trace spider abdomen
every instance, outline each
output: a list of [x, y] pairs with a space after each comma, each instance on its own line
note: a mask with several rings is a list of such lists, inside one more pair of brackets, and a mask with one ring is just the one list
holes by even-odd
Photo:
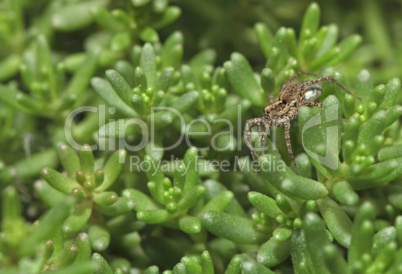
[[307, 102], [312, 102], [314, 101], [321, 96], [322, 92], [322, 88], [320, 84], [316, 83], [315, 83], [305, 87], [304, 101]]

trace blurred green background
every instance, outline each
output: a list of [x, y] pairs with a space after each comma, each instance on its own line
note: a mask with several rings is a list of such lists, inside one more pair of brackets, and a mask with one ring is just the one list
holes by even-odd
[[[167, 226], [163, 218], [138, 223], [130, 201], [146, 196], [152, 207], [154, 202], [149, 196], [146, 186], [154, 177], [129, 172], [114, 160], [104, 169], [116, 176], [107, 183], [116, 183], [106, 198], [114, 199], [128, 188], [127, 197], [119, 196], [127, 206], [121, 216], [93, 218], [91, 208], [82, 225], [98, 228], [98, 221], [108, 228], [101, 231], [112, 235], [112, 247], [105, 252], [107, 245], [97, 249], [112, 265], [123, 258], [125, 264], [145, 269], [148, 265], [157, 264], [163, 269], [173, 267], [184, 253], [201, 253], [208, 245], [217, 270], [223, 271], [230, 260], [253, 261], [255, 267], [263, 267], [253, 258], [260, 248], [264, 254], [276, 253], [262, 246], [265, 239], [246, 246], [250, 237], [240, 229], [233, 231], [225, 218], [240, 217], [237, 221], [256, 234], [261, 230], [266, 238], [274, 235], [277, 227], [286, 241], [293, 232], [297, 240], [303, 220], [308, 224], [303, 228], [313, 237], [318, 226], [328, 242], [323, 223], [316, 213], [307, 218], [308, 212], [335, 213], [340, 219], [324, 217], [327, 226], [349, 237], [356, 214], [363, 202], [368, 200], [375, 205], [367, 211], [370, 224], [374, 224], [374, 211], [376, 215], [375, 232], [380, 247], [391, 244], [384, 252], [394, 252], [396, 237], [402, 247], [402, 195], [400, 169], [395, 168], [402, 160], [400, 129], [400, 81], [392, 78], [402, 78], [402, 1], [317, 1], [319, 8], [310, 1], [214, 0], [86, 0], [0, 0], [0, 120], [0, 184], [4, 197], [2, 206], [3, 228], [11, 236], [0, 242], [0, 260], [27, 270], [24, 251], [27, 238], [39, 245], [53, 233], [59, 227], [50, 222], [52, 218], [61, 223], [69, 213], [67, 205], [56, 207], [61, 198], [35, 181], [44, 178], [57, 186], [67, 165], [60, 166], [59, 159], [73, 158], [78, 162], [75, 152], [59, 146], [65, 140], [63, 132], [66, 115], [79, 106], [106, 104], [113, 107], [125, 106], [128, 111], [107, 116], [114, 121], [138, 116], [146, 122], [150, 108], [161, 105], [184, 107], [189, 119], [231, 117], [235, 120], [233, 104], [245, 103], [243, 120], [261, 116], [267, 93], [278, 91], [285, 80], [298, 70], [307, 68], [316, 59], [292, 56], [284, 43], [292, 28], [297, 33], [289, 43], [298, 41], [302, 57], [317, 51], [299, 36], [304, 16], [309, 6], [314, 10], [309, 19], [314, 26], [331, 26], [331, 49], [346, 38], [353, 36], [341, 59], [323, 73], [338, 75], [343, 83], [363, 99], [363, 104], [338, 92], [347, 121], [344, 141], [361, 138], [351, 143], [340, 159], [344, 164], [338, 174], [312, 174], [312, 166], [300, 145], [294, 147], [300, 161], [304, 161], [308, 176], [315, 180], [296, 177], [290, 169], [286, 173], [298, 188], [307, 182], [314, 184], [320, 195], [311, 198], [311, 190], [306, 196], [289, 199], [298, 210], [291, 209], [283, 195], [276, 195], [275, 187], [283, 188], [281, 173], [265, 172], [262, 178], [252, 172], [217, 173], [210, 170], [196, 175], [199, 198], [202, 203], [208, 203], [217, 192], [224, 194], [227, 203], [233, 206], [225, 213], [200, 217], [201, 206], [177, 217], [166, 213], [167, 204], [159, 203], [155, 208], [176, 222], [184, 219], [199, 224], [203, 218], [203, 238], [189, 238], [191, 233]], [[277, 220], [276, 216], [260, 217], [251, 205], [250, 189], [271, 194], [272, 204], [282, 206], [286, 214]], [[76, 120], [75, 135], [80, 143], [93, 143], [98, 129], [106, 129], [95, 115], [85, 115]], [[165, 72], [169, 81], [163, 90], [149, 89], [139, 81], [129, 81], [135, 68], [149, 71], [147, 76], [154, 79]], [[125, 86], [109, 87], [122, 79], [119, 73], [126, 75], [128, 90], [137, 94], [137, 103], [147, 101], [139, 115], [132, 111], [141, 104], [128, 107], [121, 99]], [[179, 138], [179, 127], [162, 120], [156, 145], [164, 145]], [[49, 210], [42, 197], [53, 198], [48, 222], [44, 226], [55, 230], [38, 236], [31, 233], [32, 223]], [[267, 25], [265, 49], [283, 48], [282, 56], [264, 56], [257, 38], [255, 25], [258, 21]], [[232, 159], [239, 156], [249, 157], [249, 151], [243, 143], [242, 151], [199, 153], [207, 159]], [[292, 128], [294, 133], [319, 109], [305, 108]], [[377, 260], [378, 246], [371, 258], [371, 244], [365, 258], [384, 267], [387, 257]], [[108, 157], [107, 152], [97, 151], [95, 155], [97, 166], [102, 167]], [[292, 263], [285, 253], [279, 272], [287, 274]], [[160, 160], [176, 153], [181, 157], [189, 147], [182, 145], [174, 152], [158, 155]], [[335, 245], [318, 241], [310, 246], [314, 250], [324, 250], [323, 246], [340, 247]], [[166, 240], [166, 253], [159, 243], [171, 237], [177, 252], [170, 254], [171, 244]], [[60, 247], [53, 255], [53, 261], [65, 265]], [[289, 163], [284, 139], [279, 137], [279, 148]], [[362, 147], [355, 152], [359, 143], [377, 142], [373, 148]], [[310, 132], [309, 140], [314, 145], [321, 135]], [[157, 176], [170, 187], [169, 174]], [[70, 171], [69, 177], [77, 181], [75, 165]], [[200, 148], [209, 138], [192, 141]], [[353, 237], [359, 242], [360, 231], [358, 223]], [[146, 148], [136, 154], [141, 157], [152, 152]], [[66, 237], [66, 244], [60, 239], [59, 246], [71, 244], [72, 238]], [[392, 237], [381, 238], [390, 226]], [[93, 197], [94, 190], [88, 184], [86, 191]], [[163, 20], [168, 8], [172, 8], [168, 20]], [[333, 190], [336, 183], [341, 186], [337, 196]], [[103, 263], [95, 252], [91, 260]], [[93, 156], [84, 153], [82, 164]], [[35, 254], [35, 245], [31, 244], [28, 253]], [[351, 194], [353, 201], [339, 199]], [[164, 8], [158, 11], [155, 3], [164, 4]], [[328, 86], [328, 94], [335, 93], [334, 87]], [[197, 152], [189, 150], [190, 157], [196, 158]], [[47, 167], [57, 169], [50, 176]], [[103, 215], [102, 208], [96, 208], [95, 213]], [[204, 184], [210, 193], [203, 196]], [[139, 243], [150, 250], [139, 250]], [[184, 249], [180, 246], [182, 242], [190, 243]], [[291, 134], [295, 144], [298, 134]], [[89, 240], [78, 236], [77, 242]], [[86, 169], [93, 171], [94, 167], [88, 164]], [[86, 262], [92, 253], [89, 247]], [[354, 267], [353, 260], [348, 260], [350, 267]], [[220, 236], [221, 228], [229, 226]], [[339, 247], [342, 254], [349, 251]], [[218, 124], [214, 130], [222, 131]], [[72, 195], [68, 188], [65, 194]], [[112, 268], [105, 262], [105, 268]]]
[[[245, 55], [257, 70], [265, 65], [265, 60], [259, 46], [252, 26], [257, 22], [265, 22], [274, 33], [281, 26], [295, 28], [297, 38], [305, 10], [312, 1], [300, 1], [296, 0], [278, 1], [254, 0], [204, 0], [202, 1], [176, 1], [176, 5], [180, 6], [183, 12], [181, 17], [173, 24], [162, 32], [166, 35], [177, 29], [181, 30], [186, 38], [185, 45], [185, 55], [191, 56], [200, 49], [210, 47], [218, 51], [217, 66], [229, 59], [230, 54], [235, 51], [239, 52]], [[398, 0], [367, 0], [337, 1], [333, 0], [325, 1], [316, 1], [321, 7], [321, 25], [336, 24], [338, 27], [340, 40], [354, 33], [360, 34], [363, 38], [363, 43], [351, 57], [343, 63], [341, 71], [346, 75], [349, 73], [354, 75], [364, 68], [368, 69], [373, 76], [376, 83], [386, 82], [389, 78], [402, 77], [402, 2]]]

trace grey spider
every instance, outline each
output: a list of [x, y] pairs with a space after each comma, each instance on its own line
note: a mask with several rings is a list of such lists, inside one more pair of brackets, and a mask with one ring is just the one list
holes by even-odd
[[[333, 77], [329, 76], [313, 80], [301, 81], [300, 82], [294, 81], [299, 75], [316, 75], [311, 73], [300, 71], [286, 81], [282, 87], [279, 96], [279, 101], [276, 102], [273, 94], [269, 94], [270, 105], [264, 108], [264, 117], [250, 119], [246, 121], [245, 127], [246, 137], [246, 143], [250, 150], [254, 161], [259, 157], [252, 145], [251, 138], [251, 129], [256, 126], [258, 127], [258, 131], [261, 136], [261, 154], [264, 155], [264, 144], [270, 127], [284, 125], [285, 133], [285, 138], [288, 152], [298, 175], [300, 175], [293, 154], [290, 139], [290, 121], [297, 117], [301, 106], [314, 106], [322, 108], [322, 104], [314, 101], [321, 96], [322, 90], [319, 82], [329, 81], [333, 82], [339, 86], [352, 96], [360, 100], [362, 99], [348, 90], [335, 79]], [[261, 134], [261, 126], [264, 126], [264, 130]]]

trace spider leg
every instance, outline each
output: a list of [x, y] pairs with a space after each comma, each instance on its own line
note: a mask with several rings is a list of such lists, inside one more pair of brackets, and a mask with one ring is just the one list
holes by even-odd
[[274, 104], [276, 101], [273, 94], [271, 92], [268, 96], [270, 104]]
[[263, 119], [265, 118], [254, 118], [246, 121], [245, 127], [246, 139], [246, 145], [249, 147], [253, 160], [256, 160], [258, 157], [258, 155], [252, 145], [252, 141], [251, 136], [252, 132], [251, 129], [255, 126], [261, 127], [260, 126], [262, 123], [263, 125]]
[[324, 106], [320, 103], [314, 102], [307, 102], [303, 105], [308, 106], [314, 106], [322, 108]]
[[290, 121], [291, 120], [287, 119], [284, 121], [285, 137], [286, 143], [287, 145], [287, 149], [294, 166], [298, 175], [300, 175], [300, 174], [297, 167], [294, 156], [292, 150], [290, 138]]
[[306, 86], [321, 82], [328, 81], [329, 81], [333, 82], [339, 86], [348, 93], [354, 97], [362, 101], [362, 99], [351, 92], [347, 89], [340, 83], [334, 78], [332, 76], [328, 76], [319, 79], [306, 81], [302, 84], [302, 86], [303, 90]]
[[290, 108], [291, 108], [289, 104], [286, 104], [284, 108], [276, 113], [276, 115], [281, 116], [289, 112]]
[[311, 73], [303, 71], [300, 71], [293, 75], [293, 76], [286, 80], [283, 86], [285, 86], [292, 82], [298, 77], [302, 75], [307, 75], [316, 76], [321, 73], [321, 72], [323, 68], [321, 68], [319, 72], [315, 74], [316, 73]]
[[303, 71], [299, 71], [287, 80], [286, 81], [285, 83], [289, 83], [293, 81], [298, 77], [302, 75], [308, 75], [317, 76], [317, 74], [312, 73]]
[[266, 125], [265, 123], [265, 129], [263, 135], [261, 137], [261, 155], [264, 155], [265, 140], [267, 136], [269, 130], [269, 126], [271, 126], [267, 123]]

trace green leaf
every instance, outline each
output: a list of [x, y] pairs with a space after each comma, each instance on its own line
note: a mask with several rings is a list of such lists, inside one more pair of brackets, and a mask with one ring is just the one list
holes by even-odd
[[200, 232], [202, 227], [201, 222], [198, 218], [190, 216], [186, 216], [182, 218], [180, 218], [179, 222], [179, 226], [182, 231], [189, 234], [195, 234]]
[[139, 36], [143, 41], [151, 43], [155, 43], [159, 41], [159, 37], [157, 31], [153, 28], [148, 26], [146, 27], [140, 31]]
[[[259, 158], [262, 172], [261, 175], [268, 183], [272, 183], [275, 187], [284, 193], [289, 196], [306, 200], [310, 200], [311, 199], [315, 200], [324, 197], [329, 193], [325, 186], [318, 182], [313, 180], [295, 175], [291, 173], [289, 168], [281, 161], [283, 160], [277, 160], [277, 156], [271, 157], [266, 156], [268, 155], [264, 155]], [[286, 172], [281, 169], [275, 167], [281, 166], [285, 166], [286, 171]]]
[[160, 272], [159, 273], [159, 268], [156, 266], [151, 266], [149, 267], [145, 270], [144, 274], [159, 274]]
[[325, 262], [327, 266], [331, 271], [331, 273], [341, 274], [345, 273], [349, 273], [346, 262], [338, 248], [332, 245], [328, 245], [324, 247], [324, 256]]
[[103, 191], [109, 188], [116, 180], [121, 172], [123, 166], [125, 162], [126, 156], [127, 154], [125, 150], [121, 149], [122, 150], [118, 150], [112, 154], [106, 163], [103, 169], [104, 173], [104, 180], [101, 185], [97, 188], [97, 191]]
[[119, 111], [125, 115], [129, 117], [138, 117], [137, 113], [126, 104], [113, 89], [109, 82], [103, 79], [95, 77], [91, 81], [91, 83], [96, 92], [110, 105], [114, 107]]
[[97, 8], [93, 10], [93, 13], [94, 19], [98, 25], [99, 25], [103, 28], [107, 29], [113, 32], [116, 32], [121, 31], [125, 28], [125, 24], [119, 20], [114, 16], [108, 10], [104, 8]]
[[67, 245], [59, 252], [54, 256], [52, 256], [48, 262], [48, 264], [54, 267], [58, 268], [62, 268], [65, 266], [69, 265], [74, 261], [76, 257], [78, 252], [78, 248], [74, 244], [70, 244], [68, 245]]
[[0, 81], [2, 82], [15, 75], [18, 71], [21, 63], [21, 59], [19, 55], [15, 54], [11, 54], [5, 58], [0, 62]]
[[[312, 178], [312, 165], [306, 153], [300, 153], [295, 157], [295, 161], [296, 163], [301, 176], [308, 178]], [[293, 165], [289, 167], [295, 172], [296, 172]]]
[[308, 250], [304, 231], [302, 229], [298, 229], [293, 231], [290, 241], [291, 243], [290, 247], [292, 262], [296, 273], [304, 274], [313, 273], [314, 269], [313, 260]]
[[166, 210], [161, 209], [157, 210], [152, 210], [138, 211], [137, 214], [137, 219], [149, 224], [155, 224], [162, 223], [168, 221], [171, 217], [171, 215]]
[[279, 241], [273, 237], [262, 245], [258, 252], [257, 257], [258, 262], [268, 267], [273, 267], [280, 264], [288, 258], [290, 254], [290, 239], [283, 241]]
[[166, 92], [167, 92], [171, 82], [173, 78], [174, 70], [174, 68], [172, 67], [167, 67], [162, 71], [161, 75], [158, 80], [158, 89], [163, 91]]
[[302, 25], [300, 32], [299, 46], [303, 44], [306, 40], [314, 36], [318, 28], [320, 19], [320, 9], [318, 4], [314, 2], [310, 4], [305, 13]]
[[5, 226], [6, 224], [16, 222], [20, 220], [21, 216], [21, 207], [18, 195], [16, 190], [14, 187], [8, 186], [4, 191], [2, 199], [2, 229], [5, 230]]
[[201, 257], [201, 263], [202, 271], [203, 273], [207, 273], [214, 274], [214, 267], [212, 259], [209, 252], [206, 250], [204, 251], [203, 251], [200, 257]]
[[384, 272], [393, 261], [396, 256], [397, 247], [397, 243], [393, 241], [387, 244], [381, 251], [375, 259], [373, 263], [368, 268], [366, 273], [384, 273]]
[[140, 7], [145, 5], [149, 3], [151, 1], [149, 0], [131, 0], [132, 5], [136, 7]]
[[263, 194], [256, 192], [249, 192], [248, 194], [248, 198], [251, 204], [261, 213], [263, 213], [270, 217], [275, 218], [279, 215], [283, 215], [283, 213], [277, 205], [274, 199], [271, 198]]
[[123, 61], [118, 61], [115, 66], [115, 70], [121, 75], [131, 88], [132, 87], [134, 86], [134, 69], [132, 63], [127, 60], [121, 60]]
[[326, 36], [320, 45], [320, 47], [316, 54], [317, 58], [318, 57], [322, 56], [331, 50], [335, 45], [338, 39], [339, 33], [339, 31], [337, 25], [333, 24], [331, 24], [322, 28], [327, 28]]
[[184, 164], [187, 171], [185, 176], [185, 180], [183, 188], [183, 193], [186, 193], [193, 189], [197, 182], [198, 173], [197, 172], [197, 168], [196, 163], [197, 165], [198, 152], [197, 148], [193, 147], [192, 147], [187, 150], [187, 151], [184, 157]]
[[143, 48], [142, 51], [140, 61], [140, 66], [146, 78], [148, 88], [152, 88], [156, 86], [156, 63], [154, 51], [152, 45], [148, 43], [146, 43]]
[[76, 204], [74, 211], [67, 218], [64, 222], [62, 228], [64, 233], [69, 234], [75, 233], [81, 230], [87, 223], [91, 216], [92, 212], [92, 202], [91, 202], [87, 200], [77, 205]]
[[216, 58], [216, 53], [214, 50], [210, 49], [206, 49], [199, 52], [194, 56], [191, 59], [188, 63], [188, 64], [192, 69], [197, 76], [200, 77], [200, 76], [208, 67], [213, 65]]
[[336, 183], [335, 183], [333, 187], [333, 193], [335, 197], [341, 204], [348, 205], [352, 206], [357, 204], [359, 201], [359, 197], [350, 185], [350, 184], [345, 181], [340, 181]]
[[284, 227], [278, 227], [280, 228], [276, 228], [273, 233], [273, 238], [278, 241], [281, 242], [283, 242], [289, 239], [292, 234], [292, 230], [290, 228]]
[[94, 172], [94, 158], [92, 150], [90, 146], [88, 145], [83, 145], [81, 148], [80, 153], [80, 157], [81, 169], [84, 173], [86, 175], [92, 175]]
[[95, 209], [101, 213], [107, 216], [116, 216], [128, 214], [130, 212], [135, 209], [135, 203], [131, 198], [123, 197], [119, 197], [117, 201], [111, 205], [109, 206], [104, 206], [96, 204]]
[[89, 1], [73, 3], [65, 5], [60, 7], [54, 11], [51, 17], [51, 23], [54, 28], [58, 30], [65, 31], [71, 31], [79, 29], [84, 27], [90, 24], [93, 20], [93, 10], [98, 7], [105, 7], [108, 1], [102, 0], [92, 0], [94, 1]]
[[[141, 95], [135, 94], [134, 93], [131, 97], [131, 103], [133, 108], [138, 114], [143, 115], [147, 112], [147, 107]], [[131, 120], [127, 120], [125, 121], [129, 121]]]
[[341, 42], [337, 47], [338, 54], [327, 63], [326, 66], [334, 66], [340, 63], [350, 56], [352, 54], [362, 41], [362, 37], [359, 35], [355, 34], [350, 36]]
[[65, 171], [66, 171], [70, 178], [75, 178], [76, 172], [80, 170], [80, 161], [77, 155], [74, 150], [70, 147], [64, 144], [63, 144], [59, 146], [59, 157], [62, 165]]
[[99, 273], [106, 274], [112, 274], [114, 273], [113, 270], [106, 260], [98, 253], [94, 253], [92, 256], [92, 260], [90, 260], [98, 266], [97, 270]]
[[99, 54], [101, 54], [96, 50], [95, 50], [87, 54], [87, 56], [82, 64], [75, 72], [67, 87], [65, 93], [64, 91], [63, 97], [69, 99], [77, 100], [81, 99], [91, 80], [91, 79], [95, 73], [98, 63]]
[[152, 156], [148, 155], [147, 154], [144, 158], [144, 162], [148, 164], [147, 171], [147, 176], [150, 181], [147, 186], [150, 191], [150, 193], [154, 199], [158, 202], [162, 204], [164, 204], [165, 199], [164, 196], [164, 188], [163, 183], [164, 179], [164, 175], [160, 169], [158, 167], [158, 161], [155, 160]]
[[173, 6], [169, 6], [164, 12], [162, 15], [160, 15], [158, 19], [153, 23], [153, 27], [156, 29], [158, 29], [168, 25], [175, 21], [176, 19], [180, 17], [181, 13], [181, 9], [179, 7]]
[[89, 235], [89, 239], [92, 249], [98, 252], [106, 250], [110, 243], [110, 233], [106, 226], [102, 225], [103, 224], [94, 223], [89, 226], [88, 235]]
[[385, 127], [386, 121], [386, 114], [383, 110], [376, 113], [361, 127], [357, 143], [357, 147], [365, 147], [365, 155], [373, 155], [377, 154], [378, 150], [380, 149], [380, 145], [376, 145], [376, 136], [381, 134]]
[[161, 58], [161, 61], [163, 65], [162, 67], [165, 68], [170, 66], [177, 69], [181, 61], [183, 53], [183, 35], [181, 32], [177, 31], [171, 34], [166, 40], [164, 44], [160, 54]]
[[314, 213], [308, 213], [305, 217], [303, 221], [303, 229], [305, 233], [306, 243], [307, 247], [312, 259], [313, 267], [313, 271], [317, 273], [330, 273], [324, 261], [324, 250], [321, 248], [330, 244], [328, 235], [326, 231], [323, 223], [320, 217], [319, 217]]
[[80, 189], [81, 187], [77, 182], [61, 174], [55, 170], [50, 168], [44, 168], [41, 172], [42, 176], [46, 181], [48, 183], [53, 187], [58, 190], [66, 194], [71, 194], [74, 189], [76, 188]]
[[159, 209], [158, 205], [156, 204], [152, 198], [138, 190], [134, 189], [125, 189], [122, 194], [123, 197], [127, 197], [131, 199], [136, 203], [135, 209], [138, 213], [138, 211], [153, 210]]
[[282, 28], [279, 28], [275, 35], [273, 42], [270, 56], [269, 56], [267, 61], [266, 66], [267, 67], [271, 68], [273, 71], [277, 73], [282, 70], [286, 63], [289, 57], [288, 54], [287, 47], [288, 49], [287, 41], [288, 33], [285, 27], [280, 27]]
[[402, 172], [401, 166], [402, 164], [402, 158], [397, 158], [374, 164], [365, 169], [363, 173], [357, 175], [353, 173], [353, 167], [350, 167], [349, 174], [348, 172], [349, 177], [348, 181], [355, 190], [367, 189], [370, 188], [383, 185], [401, 176]]
[[253, 244], [260, 243], [264, 239], [265, 235], [264, 235], [253, 228], [253, 222], [246, 218], [212, 210], [207, 212], [203, 214], [202, 218], [202, 222], [206, 229], [215, 235], [232, 241], [236, 243], [243, 244]]
[[53, 207], [57, 205], [68, 197], [69, 196], [55, 189], [43, 180], [39, 180], [34, 183], [34, 187], [35, 191], [44, 202], [50, 206]]
[[397, 240], [398, 244], [401, 244], [402, 242], [402, 216], [400, 215], [395, 218], [395, 226], [397, 233]]
[[230, 262], [226, 269], [225, 274], [237, 274], [241, 273], [241, 269], [242, 259], [240, 255], [237, 255], [233, 257]]
[[261, 73], [261, 86], [267, 94], [276, 92], [275, 91], [275, 76], [273, 72], [270, 68], [264, 68], [262, 72]]
[[263, 96], [263, 92], [254, 76], [252, 69], [247, 61], [244, 56], [239, 53], [233, 53], [231, 56], [231, 61], [224, 62], [224, 67], [230, 84], [234, 91], [244, 98], [250, 100], [253, 104], [258, 106], [262, 106], [266, 105], [267, 101]]
[[352, 156], [356, 148], [357, 139], [359, 134], [360, 124], [359, 120], [353, 117], [351, 117], [347, 124], [344, 128], [343, 143], [344, 141], [343, 148], [343, 156], [346, 163], [351, 164], [352, 158]]
[[217, 195], [213, 198], [208, 201], [197, 215], [197, 216], [201, 216], [204, 213], [211, 210], [220, 211], [225, 211], [226, 209], [230, 204], [233, 200], [234, 196], [232, 192], [230, 191], [223, 191]]
[[110, 206], [114, 204], [118, 200], [118, 196], [115, 192], [111, 191], [107, 192], [105, 192], [97, 193], [98, 192], [93, 193], [93, 201], [97, 204], [101, 206]]
[[375, 234], [373, 238], [372, 254], [375, 256], [379, 255], [382, 250], [390, 243], [394, 241], [396, 241], [396, 236], [397, 236], [396, 232], [396, 228], [392, 226], [390, 226], [382, 229]]
[[153, 6], [153, 11], [156, 13], [160, 13], [164, 11], [166, 11], [164, 10], [168, 7], [169, 1], [167, 0], [155, 0], [152, 2]]
[[[388, 108], [386, 114], [386, 120], [385, 127], [388, 127], [392, 125], [395, 121], [399, 119], [400, 116], [402, 116], [402, 106], [398, 105], [394, 105], [394, 106]], [[379, 135], [375, 137], [384, 137]], [[381, 144], [383, 143], [381, 142], [380, 142]]]
[[81, 263], [87, 262], [90, 260], [92, 251], [91, 248], [88, 234], [86, 233], [80, 233], [77, 237], [75, 241], [75, 244], [78, 248], [78, 252], [74, 264]]
[[197, 185], [188, 191], [184, 193], [183, 197], [180, 201], [178, 205], [180, 210], [185, 211], [189, 209], [195, 205], [198, 201], [204, 194], [206, 190], [206, 188], [205, 187], [201, 185]]
[[5, 85], [0, 85], [0, 100], [13, 108], [21, 111], [27, 113], [38, 112], [44, 108], [42, 104], [37, 100], [30, 97], [26, 95], [20, 91]]
[[98, 131], [100, 138], [122, 138], [138, 133], [143, 132], [144, 129], [147, 130], [146, 125], [141, 119], [137, 118], [130, 119], [119, 119], [108, 123], [100, 127]]
[[115, 91], [124, 102], [125, 103], [129, 106], [131, 106], [131, 97], [133, 93], [132, 90], [129, 85], [126, 81], [121, 74], [114, 70], [107, 70], [105, 74], [112, 86]]
[[347, 248], [349, 248], [351, 243], [352, 229], [352, 223], [349, 218], [345, 212], [337, 203], [330, 199], [331, 198], [325, 197], [327, 198], [319, 199], [317, 202], [321, 213], [329, 230], [338, 243]]
[[116, 32], [112, 39], [110, 43], [110, 49], [115, 52], [123, 51], [127, 49], [130, 45], [131, 41], [131, 34], [128, 32], [126, 31]]
[[41, 218], [39, 225], [37, 225], [24, 241], [25, 244], [20, 247], [20, 255], [33, 255], [36, 251], [37, 246], [43, 241], [52, 237], [57, 230], [61, 229], [62, 222], [69, 216], [72, 208], [72, 201], [68, 199], [69, 200], [63, 200], [56, 206], [51, 209], [43, 216]]
[[361, 260], [365, 254], [370, 254], [372, 246], [372, 239], [374, 232], [374, 225], [373, 223], [375, 215], [374, 214], [374, 208], [371, 203], [365, 202], [359, 208], [355, 218], [352, 230], [352, 235], [350, 247], [348, 254], [348, 260], [349, 266], [353, 266]]
[[402, 144], [395, 144], [397, 145], [388, 146], [381, 149], [378, 153], [378, 158], [380, 161], [384, 161], [397, 158], [401, 158], [402, 156]]
[[0, 170], [0, 178], [2, 178], [2, 181], [7, 183], [12, 182], [15, 178], [24, 179], [29, 179], [37, 176], [43, 168], [48, 167], [56, 168], [58, 164], [58, 159], [57, 154], [55, 149], [49, 149], [44, 151], [36, 153], [30, 156], [19, 161], [13, 165]]
[[199, 261], [198, 257], [196, 262], [193, 258], [185, 256], [181, 260], [181, 262], [185, 265], [186, 273], [202, 274], [202, 270], [200, 265], [199, 262]]
[[272, 39], [272, 34], [268, 27], [263, 23], [258, 23], [254, 25], [254, 30], [256, 33], [258, 40], [260, 46], [266, 58], [268, 58], [271, 47]]
[[387, 83], [385, 90], [385, 93], [384, 98], [380, 106], [380, 108], [385, 110], [394, 105], [395, 105], [397, 97], [401, 89], [401, 84], [400, 79], [396, 78], [392, 79]]
[[276, 273], [272, 271], [256, 261], [249, 256], [243, 255], [241, 255], [243, 261], [241, 266], [242, 270], [242, 273], [254, 273], [269, 274], [273, 274]]

